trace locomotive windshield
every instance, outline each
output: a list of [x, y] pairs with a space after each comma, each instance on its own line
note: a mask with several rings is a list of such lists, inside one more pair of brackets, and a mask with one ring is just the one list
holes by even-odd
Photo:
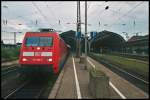
[[29, 37], [27, 38], [26, 39], [26, 46], [52, 46], [53, 43], [52, 38], [53, 37]]

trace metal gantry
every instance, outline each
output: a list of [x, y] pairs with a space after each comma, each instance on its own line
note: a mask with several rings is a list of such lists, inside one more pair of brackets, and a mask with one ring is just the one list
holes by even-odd
[[85, 69], [87, 69], [87, 1], [85, 1]]
[[80, 45], [81, 41], [81, 22], [80, 9], [80, 1], [77, 1], [77, 31], [76, 44], [76, 57], [80, 57], [81, 55], [81, 43]]

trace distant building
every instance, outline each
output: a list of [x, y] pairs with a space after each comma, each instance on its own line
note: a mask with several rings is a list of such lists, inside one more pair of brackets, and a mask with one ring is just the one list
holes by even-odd
[[134, 36], [129, 39], [126, 43], [126, 51], [127, 53], [140, 54], [146, 55], [150, 53], [148, 52], [149, 46], [149, 35], [144, 35], [146, 36]]
[[7, 48], [11, 48], [12, 47], [13, 48], [17, 46], [18, 45], [12, 44], [5, 44], [1, 39], [1, 47]]

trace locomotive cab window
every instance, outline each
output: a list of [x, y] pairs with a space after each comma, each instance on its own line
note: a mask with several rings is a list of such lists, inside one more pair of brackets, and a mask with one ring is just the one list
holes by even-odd
[[52, 46], [53, 45], [53, 41], [52, 37], [29, 37], [27, 38], [26, 39], [26, 46]]

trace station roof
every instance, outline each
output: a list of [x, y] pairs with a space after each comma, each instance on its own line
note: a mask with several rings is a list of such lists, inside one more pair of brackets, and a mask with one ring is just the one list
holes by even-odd
[[103, 46], [107, 47], [116, 46], [120, 46], [124, 44], [125, 42], [124, 38], [118, 34], [116, 33], [104, 30], [104, 31], [98, 33], [95, 38], [93, 38], [90, 40], [92, 45], [97, 46]]
[[75, 35], [75, 31], [71, 30], [70, 31], [64, 32], [60, 34], [59, 34], [62, 39], [69, 45], [70, 45], [72, 50], [75, 50], [76, 42]]
[[[63, 38], [67, 38], [72, 40], [76, 40], [76, 31], [70, 30], [71, 31], [67, 31], [60, 34], [61, 37]], [[82, 42], [84, 40], [84, 36], [85, 35], [81, 34], [81, 38]]]
[[70, 31], [64, 32], [59, 35], [62, 37], [70, 37], [75, 38], [75, 31], [71, 30]]

